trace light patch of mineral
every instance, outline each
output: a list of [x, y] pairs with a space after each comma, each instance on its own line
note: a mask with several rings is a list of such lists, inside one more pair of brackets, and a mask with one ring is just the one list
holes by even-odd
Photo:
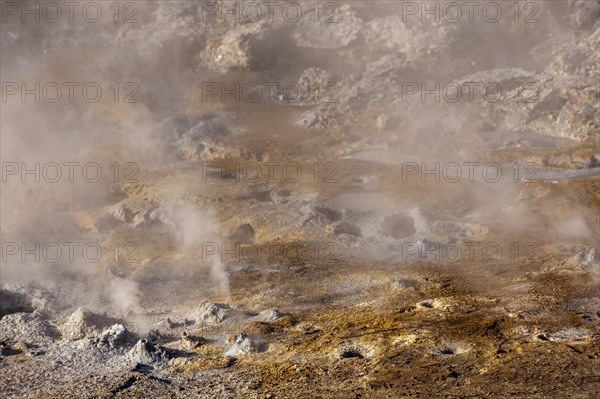
[[572, 327], [564, 328], [556, 332], [548, 334], [548, 338], [550, 341], [563, 343], [566, 342], [580, 342], [589, 339], [592, 335], [589, 330], [582, 328]]
[[400, 347], [407, 345], [413, 344], [414, 343], [418, 340], [419, 336], [416, 334], [412, 333], [410, 334], [406, 334], [396, 337], [393, 342], [395, 346]]
[[546, 272], [555, 271], [588, 271], [600, 273], [600, 255], [594, 247], [589, 249], [585, 249], [564, 261], [553, 261], [549, 262], [542, 267], [542, 271]]
[[192, 317], [200, 324], [217, 324], [222, 322], [229, 316], [234, 312], [228, 304], [224, 303], [218, 303], [207, 301], [203, 301], [194, 313]]
[[259, 315], [255, 317], [256, 320], [266, 322], [272, 322], [286, 315], [286, 313], [281, 312], [277, 309], [273, 308], [268, 310], [262, 311]]
[[434, 350], [434, 354], [449, 355], [457, 355], [464, 354], [470, 351], [473, 347], [473, 345], [465, 342], [449, 342], [438, 347]]
[[434, 298], [436, 299], [426, 300], [422, 301], [416, 304], [416, 308], [422, 310], [434, 309], [443, 310], [447, 310], [451, 308], [454, 304], [451, 298]]
[[595, 248], [591, 248], [580, 252], [576, 255], [569, 259], [567, 263], [574, 266], [579, 267], [586, 269], [598, 268], [600, 265], [600, 255]]
[[229, 30], [226, 34], [209, 39], [208, 46], [201, 54], [200, 59], [203, 64], [211, 69], [222, 73], [226, 73], [232, 71], [249, 69], [254, 59], [254, 55], [252, 49], [252, 43], [261, 38], [264, 30], [262, 25], [254, 23], [255, 24], [240, 25], [233, 29]]
[[241, 355], [261, 351], [262, 345], [249, 337], [246, 333], [242, 333], [238, 335], [234, 343], [225, 351], [225, 355], [230, 356]]

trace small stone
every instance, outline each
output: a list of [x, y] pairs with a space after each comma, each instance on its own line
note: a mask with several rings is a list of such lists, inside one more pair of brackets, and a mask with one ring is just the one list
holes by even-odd
[[231, 347], [226, 350], [225, 354], [229, 356], [233, 356], [241, 354], [246, 354], [259, 351], [261, 345], [251, 339], [246, 333], [242, 332], [242, 333], [238, 335], [235, 341]]

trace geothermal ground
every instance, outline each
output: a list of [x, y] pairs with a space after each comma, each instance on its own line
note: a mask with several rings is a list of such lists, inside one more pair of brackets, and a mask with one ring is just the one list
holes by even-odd
[[0, 55], [2, 88], [1, 129], [2, 175], [0, 297], [0, 398], [598, 398], [600, 389], [600, 4], [593, 0], [465, 2], [407, 1], [193, 1], [47, 2], [1, 1]]

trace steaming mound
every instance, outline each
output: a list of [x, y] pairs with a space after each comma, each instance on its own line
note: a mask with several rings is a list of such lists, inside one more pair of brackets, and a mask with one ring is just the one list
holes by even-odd
[[150, 342], [145, 339], [140, 339], [135, 345], [127, 354], [126, 357], [127, 361], [135, 364], [139, 363], [141, 364], [150, 365], [165, 362], [167, 358], [167, 354], [162, 347], [157, 346]]
[[193, 316], [199, 324], [216, 324], [220, 323], [225, 320], [228, 316], [234, 313], [234, 312], [228, 304], [222, 303], [215, 303], [208, 301], [203, 301], [198, 308]]
[[246, 333], [241, 333], [235, 340], [232, 346], [225, 351], [225, 355], [231, 356], [242, 355], [250, 353], [262, 351], [264, 350], [263, 345], [255, 340], [251, 339]]
[[105, 316], [101, 316], [83, 308], [79, 308], [73, 312], [62, 325], [60, 329], [64, 339], [73, 340], [78, 340], [93, 335], [98, 335], [107, 328], [116, 323], [116, 319]]
[[119, 324], [115, 324], [109, 328], [101, 333], [98, 337], [93, 338], [91, 341], [95, 344], [97, 348], [110, 350], [125, 347], [134, 337], [123, 325]]

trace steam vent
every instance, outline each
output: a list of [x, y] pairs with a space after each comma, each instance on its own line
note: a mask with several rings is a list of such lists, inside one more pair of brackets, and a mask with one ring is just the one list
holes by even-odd
[[0, 398], [399, 399], [566, 399], [600, 399], [600, 0], [111, 0], [0, 0], [0, 217]]

